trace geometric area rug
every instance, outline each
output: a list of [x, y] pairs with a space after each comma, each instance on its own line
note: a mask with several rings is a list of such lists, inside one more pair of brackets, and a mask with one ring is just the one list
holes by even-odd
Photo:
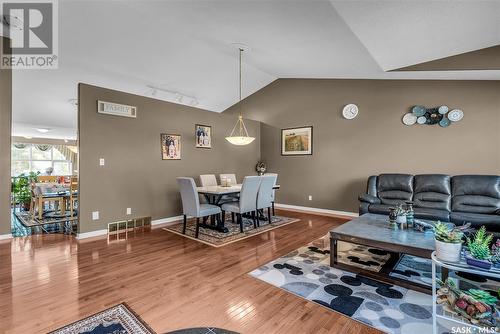
[[105, 310], [51, 332], [50, 334], [125, 334], [129, 333], [140, 334], [156, 334], [153, 330], [136, 314], [124, 303], [121, 303]]
[[[387, 333], [401, 334], [432, 333], [432, 297], [426, 294], [374, 280], [364, 276], [333, 268], [329, 266], [330, 252], [327, 248], [322, 249], [310, 244], [291, 252], [252, 271], [249, 275], [327, 308], [345, 315]], [[450, 322], [439, 321], [438, 333], [450, 332]]]

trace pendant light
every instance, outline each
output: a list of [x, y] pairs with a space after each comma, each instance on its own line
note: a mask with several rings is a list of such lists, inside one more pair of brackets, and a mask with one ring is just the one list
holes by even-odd
[[248, 132], [244, 123], [242, 115], [242, 108], [241, 104], [242, 96], [242, 52], [245, 50], [241, 47], [239, 47], [239, 108], [240, 111], [238, 119], [229, 136], [225, 138], [228, 142], [234, 145], [238, 145], [240, 146], [249, 144], [255, 140], [255, 138], [248, 135]]

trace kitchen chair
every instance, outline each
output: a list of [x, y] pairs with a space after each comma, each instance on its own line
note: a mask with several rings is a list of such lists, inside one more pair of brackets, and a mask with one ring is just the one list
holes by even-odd
[[57, 183], [58, 179], [58, 177], [56, 176], [38, 176], [38, 182], [41, 183]]
[[[275, 195], [276, 191], [274, 188], [272, 191], [271, 201], [272, 205], [272, 215], [275, 216]], [[277, 180], [278, 174], [274, 173], [267, 173], [263, 175], [272, 175], [276, 177], [274, 187], [277, 183]]]
[[196, 217], [196, 228], [195, 237], [198, 238], [199, 233], [200, 217], [204, 217], [213, 216], [217, 215], [221, 213], [221, 208], [215, 205], [207, 204], [200, 204], [198, 194], [196, 189], [196, 185], [193, 178], [185, 177], [177, 177], [177, 183], [179, 187], [181, 195], [183, 210], [183, 234], [186, 234], [187, 216]]
[[246, 176], [243, 181], [240, 193], [239, 201], [237, 202], [226, 203], [222, 205], [222, 219], [225, 219], [225, 211], [228, 211], [237, 215], [237, 219], [240, 226], [240, 232], [243, 233], [243, 221], [242, 214], [248, 213], [252, 213], [252, 217], [254, 221], [254, 227], [257, 227], [255, 217], [257, 195], [259, 187], [261, 181], [261, 177], [257, 176]]
[[72, 176], [70, 180], [69, 200], [69, 201], [71, 216], [72, 217], [74, 216], [75, 202], [79, 201], [78, 200], [78, 177], [76, 176]]
[[214, 174], [206, 174], [204, 175], [200, 175], [200, 180], [202, 188], [203, 187], [212, 186], [218, 186], [216, 178]]
[[[256, 207], [257, 210], [263, 210], [267, 208], [268, 218], [269, 225], [272, 221], [271, 216], [271, 212], [273, 193], [273, 188], [276, 182], [277, 175], [276, 174], [272, 175], [267, 175], [261, 176], [261, 180], [257, 196]], [[257, 226], [260, 226], [259, 219], [259, 215], [257, 212]]]

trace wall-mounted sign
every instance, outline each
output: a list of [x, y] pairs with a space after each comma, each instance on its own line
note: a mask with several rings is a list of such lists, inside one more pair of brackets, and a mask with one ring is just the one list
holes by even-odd
[[98, 101], [98, 113], [119, 116], [136, 118], [137, 116], [137, 107], [133, 106], [126, 105], [108, 102], [102, 101]]

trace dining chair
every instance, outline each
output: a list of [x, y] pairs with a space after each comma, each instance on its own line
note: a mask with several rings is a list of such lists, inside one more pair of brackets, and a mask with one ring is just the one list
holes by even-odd
[[204, 175], [200, 175], [200, 180], [202, 188], [203, 187], [212, 186], [218, 186], [216, 178], [214, 174], [206, 174]]
[[[275, 195], [276, 191], [274, 188], [272, 191], [271, 201], [272, 205], [272, 215], [275, 216]], [[271, 175], [275, 176], [275, 182], [273, 187], [276, 186], [277, 182], [278, 174], [274, 173], [266, 173], [263, 175]]]
[[261, 181], [261, 177], [257, 176], [246, 176], [243, 181], [241, 188], [240, 194], [239, 201], [236, 202], [226, 203], [222, 205], [222, 219], [225, 219], [225, 212], [227, 211], [236, 214], [238, 222], [240, 225], [240, 232], [243, 233], [243, 220], [242, 215], [246, 213], [252, 213], [252, 217], [254, 221], [254, 227], [257, 227], [255, 217], [257, 195], [259, 187]]
[[196, 185], [193, 178], [185, 177], [178, 177], [177, 180], [181, 195], [183, 210], [183, 234], [186, 234], [187, 216], [196, 217], [196, 227], [195, 238], [198, 238], [199, 232], [200, 218], [203, 217], [213, 216], [217, 215], [221, 213], [221, 208], [215, 205], [207, 204], [200, 204], [197, 190], [196, 189]]
[[74, 215], [75, 204], [78, 200], [78, 177], [76, 176], [72, 176], [70, 180], [69, 197], [69, 201], [71, 217], [75, 216]]
[[56, 183], [58, 179], [58, 177], [56, 176], [38, 176], [38, 182], [41, 183]]
[[220, 174], [219, 176], [221, 183], [222, 184], [223, 184], [222, 180], [225, 179], [229, 185], [236, 185], [237, 183], [236, 175], [234, 174]]
[[[269, 225], [272, 221], [271, 216], [272, 198], [273, 188], [276, 182], [277, 175], [267, 175], [261, 176], [261, 180], [257, 196], [256, 207], [257, 210], [263, 210], [267, 208], [267, 213]], [[260, 226], [259, 218], [259, 214], [257, 212], [257, 226]]]

